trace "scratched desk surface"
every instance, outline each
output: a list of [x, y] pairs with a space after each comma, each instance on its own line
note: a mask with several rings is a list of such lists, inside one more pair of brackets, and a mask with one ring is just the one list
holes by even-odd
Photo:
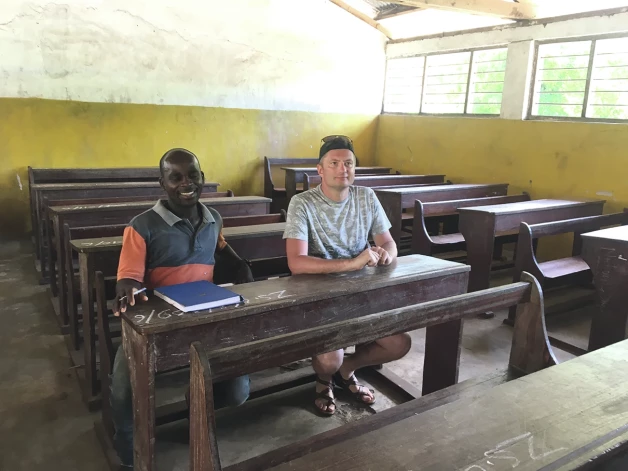
[[391, 266], [368, 268], [356, 272], [325, 275], [300, 275], [233, 286], [228, 288], [234, 292], [240, 294], [245, 301], [240, 304], [220, 309], [190, 313], [179, 312], [169, 304], [153, 295], [147, 303], [139, 303], [122, 315], [139, 333], [148, 334], [239, 318], [286, 307], [342, 296], [352, 293], [358, 293], [429, 278], [438, 278], [468, 272], [471, 268], [462, 264], [419, 255], [412, 255], [398, 258]]
[[[227, 240], [239, 238], [250, 238], [274, 235], [283, 235], [286, 223], [273, 223], [269, 224], [265, 224], [245, 226], [229, 227], [223, 229], [223, 234]], [[120, 248], [122, 244], [122, 236], [107, 237], [84, 239], [73, 239], [70, 243], [74, 250], [80, 253], [106, 251], [110, 251], [116, 247]]]
[[616, 240], [621, 241], [628, 241], [628, 226], [619, 226], [617, 227], [609, 228], [583, 234], [582, 236], [599, 238]]
[[[108, 210], [121, 209], [140, 209], [144, 208], [149, 209], [155, 205], [157, 199], [154, 201], [148, 201], [104, 204], [93, 204], [65, 206], [54, 206], [48, 208], [51, 213], [63, 214], [76, 212], [95, 211], [106, 209]], [[265, 202], [270, 203], [272, 199], [256, 196], [238, 196], [234, 197], [202, 198], [198, 201], [208, 206], [233, 205], [240, 204]]]
[[628, 361], [628, 340], [493, 388], [479, 398], [463, 399], [419, 414], [387, 426], [344, 441], [273, 468], [274, 471], [355, 470], [417, 471], [421, 470], [484, 471], [526, 470], [563, 471], [570, 470], [616, 445], [625, 444], [628, 437]]

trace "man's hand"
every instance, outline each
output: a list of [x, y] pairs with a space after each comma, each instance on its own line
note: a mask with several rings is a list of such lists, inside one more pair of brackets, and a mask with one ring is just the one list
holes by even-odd
[[378, 265], [384, 265], [382, 266], [389, 265], [393, 260], [393, 259], [390, 255], [384, 248], [375, 246], [377, 247], [371, 247], [371, 249], [370, 250], [378, 254], [379, 258]]
[[[115, 316], [119, 316], [120, 313], [126, 311], [128, 305], [134, 306], [135, 302], [135, 298], [134, 293], [140, 289], [142, 284], [135, 280], [126, 278], [118, 281], [116, 285], [116, 297], [114, 301], [113, 311]], [[148, 300], [145, 291], [138, 296], [143, 302]], [[127, 299], [120, 299], [124, 297]]]
[[366, 266], [372, 267], [377, 266], [380, 259], [380, 255], [376, 252], [368, 248], [359, 255], [354, 259], [356, 263], [356, 270], [360, 270]]

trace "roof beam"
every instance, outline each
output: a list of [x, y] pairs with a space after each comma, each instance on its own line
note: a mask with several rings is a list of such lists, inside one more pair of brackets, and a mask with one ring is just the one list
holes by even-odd
[[408, 6], [423, 8], [429, 8], [473, 14], [518, 20], [526, 20], [536, 18], [535, 5], [528, 3], [519, 3], [509, 2], [502, 0], [388, 0], [392, 3]]
[[354, 8], [349, 5], [341, 0], [330, 0], [330, 1], [354, 16], [358, 18], [384, 34], [387, 38], [391, 39], [392, 36], [388, 29], [383, 26], [365, 14]]
[[405, 7], [398, 4], [395, 8], [385, 13], [378, 13], [374, 20], [379, 21], [386, 19], [398, 17], [403, 15], [421, 10], [420, 8]]

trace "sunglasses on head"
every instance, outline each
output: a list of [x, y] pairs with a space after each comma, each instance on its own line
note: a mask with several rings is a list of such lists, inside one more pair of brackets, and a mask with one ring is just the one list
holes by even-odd
[[338, 139], [342, 140], [349, 144], [353, 145], [353, 141], [348, 136], [340, 135], [331, 135], [323, 138], [321, 139], [322, 143], [325, 143]]

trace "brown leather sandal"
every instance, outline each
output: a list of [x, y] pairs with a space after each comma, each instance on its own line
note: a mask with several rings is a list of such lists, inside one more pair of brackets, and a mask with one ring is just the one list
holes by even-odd
[[[355, 374], [352, 374], [350, 378], [347, 379], [343, 378], [339, 371], [333, 375], [333, 379], [336, 385], [340, 387], [348, 392], [354, 396], [356, 400], [362, 404], [367, 406], [371, 405], [375, 403], [374, 390], [366, 388], [364, 385], [359, 384]], [[364, 400], [365, 397], [369, 398], [369, 391], [373, 397], [373, 402], [368, 402]], [[358, 391], [354, 392], [350, 389], [350, 386], [354, 386], [358, 388]]]
[[[316, 399], [323, 399], [327, 401], [325, 404], [325, 409], [321, 409], [315, 401], [314, 407], [320, 415], [328, 417], [335, 413], [337, 408], [333, 394], [333, 390], [334, 384], [330, 381], [325, 381], [316, 376], [316, 382], [326, 386], [324, 390], [316, 393]], [[334, 406], [334, 410], [329, 410], [329, 408], [332, 404]]]

